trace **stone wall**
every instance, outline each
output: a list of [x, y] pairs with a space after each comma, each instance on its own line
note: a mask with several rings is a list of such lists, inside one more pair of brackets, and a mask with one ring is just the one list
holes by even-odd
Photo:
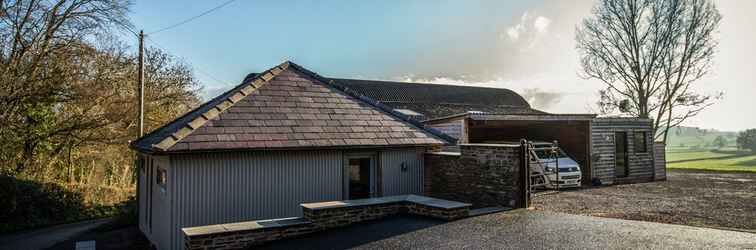
[[516, 208], [525, 206], [520, 202], [521, 192], [521, 145], [485, 144], [460, 144], [460, 153], [427, 153], [425, 157], [425, 193], [429, 196], [471, 203], [475, 207], [482, 207], [499, 206]]
[[401, 195], [385, 197], [355, 200], [323, 202], [302, 204], [304, 218], [290, 218], [212, 225], [182, 229], [184, 233], [186, 249], [194, 250], [209, 249], [242, 249], [272, 241], [296, 236], [337, 227], [341, 227], [364, 221], [374, 220], [401, 213], [413, 214], [448, 220], [454, 220], [467, 217], [469, 213], [470, 204], [414, 195]]
[[307, 219], [299, 218], [285, 218], [281, 219], [254, 221], [204, 226], [199, 227], [185, 228], [183, 230], [185, 237], [184, 241], [186, 249], [198, 250], [211, 249], [242, 249], [276, 240], [293, 237], [313, 232], [317, 230], [317, 226]]
[[345, 226], [359, 222], [380, 219], [389, 216], [401, 213], [412, 214], [447, 220], [454, 220], [467, 217], [471, 204], [414, 195], [400, 195], [387, 197], [347, 201], [326, 202], [303, 204], [304, 217], [310, 220], [321, 229], [325, 229]]
[[304, 208], [304, 217], [312, 221], [320, 229], [326, 229], [345, 226], [359, 222], [379, 219], [399, 213], [400, 209], [403, 205], [398, 203], [390, 203], [378, 204], [367, 206], [353, 206], [333, 207], [325, 209], [320, 209]]

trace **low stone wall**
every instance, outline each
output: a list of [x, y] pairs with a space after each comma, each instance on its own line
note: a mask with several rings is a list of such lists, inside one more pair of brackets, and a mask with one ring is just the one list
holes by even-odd
[[425, 157], [424, 182], [425, 194], [429, 196], [471, 203], [476, 207], [482, 207], [499, 206], [516, 208], [526, 206], [520, 202], [521, 192], [521, 145], [485, 144], [460, 144], [460, 153], [427, 153]]
[[373, 220], [401, 213], [406, 213], [436, 218], [446, 220], [454, 220], [467, 217], [471, 204], [414, 195], [400, 195], [387, 197], [346, 201], [325, 202], [317, 203], [302, 204], [304, 217], [310, 220], [318, 227], [322, 229], [345, 226], [359, 222]]
[[266, 220], [202, 226], [182, 229], [185, 235], [185, 245], [186, 249], [241, 249], [271, 241], [298, 236], [316, 231], [317, 227], [309, 220], [302, 218], [286, 218], [282, 219]]
[[304, 218], [289, 218], [235, 223], [186, 228], [182, 229], [185, 235], [186, 249], [241, 249], [276, 240], [293, 237], [326, 229], [345, 226], [364, 221], [374, 220], [401, 213], [406, 213], [448, 220], [460, 219], [468, 216], [471, 204], [414, 195], [401, 195], [378, 198], [355, 200], [323, 202], [302, 204]]
[[311, 206], [303, 208], [304, 217], [312, 221], [320, 229], [325, 229], [345, 226], [363, 221], [374, 220], [397, 214], [398, 214], [403, 204], [395, 203], [390, 203], [376, 204], [364, 206], [354, 206], [346, 205], [342, 202], [326, 202], [328, 203], [303, 204]]

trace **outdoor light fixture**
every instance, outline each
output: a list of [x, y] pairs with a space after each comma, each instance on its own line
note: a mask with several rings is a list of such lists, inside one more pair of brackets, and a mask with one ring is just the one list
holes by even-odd
[[402, 172], [406, 172], [407, 171], [407, 167], [405, 162], [402, 162], [401, 165], [401, 170]]

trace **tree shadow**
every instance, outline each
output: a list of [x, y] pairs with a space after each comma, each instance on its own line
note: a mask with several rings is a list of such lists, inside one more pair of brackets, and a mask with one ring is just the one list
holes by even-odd
[[415, 231], [445, 223], [445, 221], [420, 216], [410, 215], [397, 215], [378, 220], [358, 223], [346, 227], [319, 232], [292, 239], [271, 242], [254, 249], [348, 249], [372, 242]]
[[[718, 149], [714, 149], [709, 151], [710, 152], [722, 154], [735, 155], [741, 155], [754, 154], [745, 151], [733, 150], [726, 150]], [[708, 151], [704, 151], [702, 152], [706, 152]]]
[[86, 207], [82, 194], [77, 192], [73, 192], [58, 184], [52, 183], [46, 183], [30, 180], [20, 179], [12, 176], [0, 175], [0, 212], [0, 233], [4, 233], [76, 221], [82, 219], [82, 212]]
[[751, 167], [756, 168], [756, 159], [751, 159], [753, 160], [750, 160], [738, 162], [735, 164], [733, 165], [747, 167]]

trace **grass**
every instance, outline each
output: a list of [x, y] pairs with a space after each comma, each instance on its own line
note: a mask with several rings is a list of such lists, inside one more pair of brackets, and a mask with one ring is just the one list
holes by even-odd
[[752, 154], [746, 151], [728, 150], [667, 150], [666, 154], [666, 158], [667, 162], [691, 161], [692, 160], [702, 160], [720, 158], [737, 157]]
[[722, 151], [714, 150], [710, 151], [667, 152], [667, 168], [671, 170], [696, 170], [711, 171], [734, 172], [751, 172], [756, 173], [756, 154], [745, 151], [736, 151], [732, 150]]

